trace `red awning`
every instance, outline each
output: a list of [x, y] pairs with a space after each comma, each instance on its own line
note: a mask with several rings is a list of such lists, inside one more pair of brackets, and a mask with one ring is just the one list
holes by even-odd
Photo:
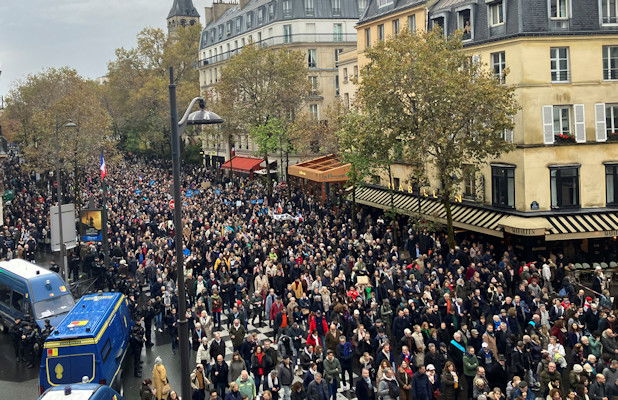
[[221, 165], [221, 168], [231, 169], [237, 171], [250, 172], [261, 169], [260, 164], [264, 161], [263, 159], [244, 157], [235, 156]]

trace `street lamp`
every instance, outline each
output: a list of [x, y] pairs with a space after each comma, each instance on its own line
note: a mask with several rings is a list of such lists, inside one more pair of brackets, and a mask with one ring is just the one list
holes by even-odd
[[66, 249], [63, 232], [62, 209], [63, 197], [62, 193], [61, 170], [60, 147], [60, 142], [59, 135], [61, 127], [68, 128], [78, 128], [77, 124], [71, 121], [68, 121], [61, 126], [58, 122], [56, 125], [56, 150], [58, 151], [56, 165], [57, 187], [58, 213], [59, 241], [59, 247], [62, 269], [63, 277], [67, 283], [69, 278]]
[[[194, 98], [190, 103], [181, 120], [177, 122], [176, 95], [176, 86], [174, 82], [174, 76], [173, 67], [169, 67], [169, 74], [170, 81], [169, 86], [172, 154], [173, 176], [174, 220], [175, 237], [174, 242], [176, 260], [178, 296], [178, 328], [181, 365], [181, 393], [183, 399], [191, 399], [191, 392], [189, 366], [189, 348], [188, 323], [186, 313], [186, 303], [185, 278], [183, 257], [182, 216], [181, 210], [182, 204], [180, 182], [180, 137], [187, 125], [199, 125], [220, 124], [225, 121], [213, 112], [205, 110], [205, 100], [200, 97]], [[200, 111], [190, 112], [196, 103], [199, 103]]]

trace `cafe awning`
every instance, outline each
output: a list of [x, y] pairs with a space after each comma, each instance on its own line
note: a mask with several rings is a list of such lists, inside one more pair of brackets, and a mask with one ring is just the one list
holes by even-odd
[[336, 154], [329, 154], [331, 155], [324, 156], [310, 160], [288, 167], [288, 174], [294, 176], [321, 183], [324, 182], [342, 182], [348, 180], [347, 172], [350, 170], [351, 165], [348, 163], [343, 163]]
[[618, 236], [618, 211], [607, 211], [605, 212], [589, 212], [567, 215], [556, 215], [546, 217], [551, 226], [546, 236], [546, 240], [564, 240], [575, 239], [598, 238]]
[[252, 172], [261, 169], [260, 164], [265, 160], [257, 158], [242, 157], [236, 156], [222, 164], [220, 168], [229, 169], [236, 171], [243, 172]]
[[550, 224], [545, 217], [529, 217], [529, 218], [512, 215], [508, 215], [500, 221], [499, 225], [501, 225], [504, 231], [515, 235], [524, 236], [543, 236], [550, 227]]

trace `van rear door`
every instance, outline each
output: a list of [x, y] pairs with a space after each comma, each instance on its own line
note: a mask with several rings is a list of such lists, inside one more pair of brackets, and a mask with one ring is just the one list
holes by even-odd
[[[95, 373], [95, 355], [92, 353], [78, 353], [74, 354], [59, 356], [47, 356], [46, 361], [46, 370], [47, 380], [50, 385], [55, 386], [82, 382], [82, 377], [87, 376], [90, 382], [93, 380]], [[48, 353], [53, 353], [53, 349], [47, 349]], [[81, 347], [75, 347], [76, 350]]]

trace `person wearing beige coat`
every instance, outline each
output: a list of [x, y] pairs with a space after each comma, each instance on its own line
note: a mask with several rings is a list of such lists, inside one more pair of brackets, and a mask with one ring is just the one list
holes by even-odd
[[157, 400], [162, 400], [167, 399], [168, 394], [171, 390], [169, 383], [165, 366], [163, 365], [160, 357], [155, 358], [155, 364], [153, 368], [152, 375], [152, 379], [153, 385], [156, 390], [155, 395]]

